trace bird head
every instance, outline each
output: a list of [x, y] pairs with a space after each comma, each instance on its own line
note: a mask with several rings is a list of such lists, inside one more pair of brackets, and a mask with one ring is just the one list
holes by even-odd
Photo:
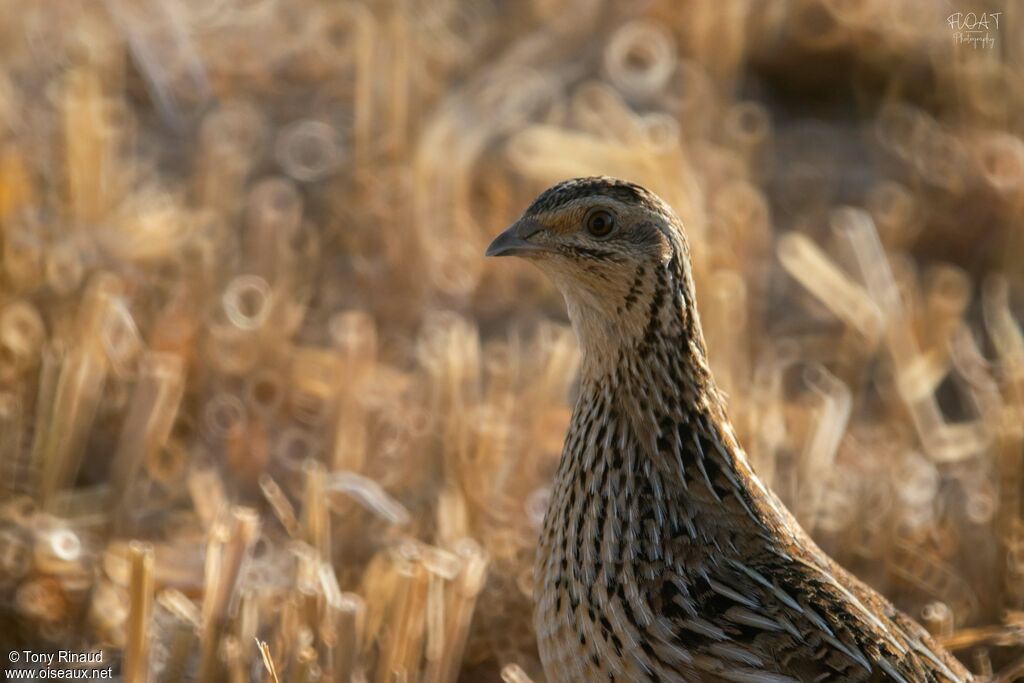
[[614, 347], [635, 340], [649, 330], [652, 315], [667, 318], [655, 321], [660, 326], [674, 316], [678, 319], [690, 305], [691, 277], [686, 242], [679, 219], [663, 200], [639, 185], [605, 176], [566, 180], [541, 193], [517, 221], [497, 237], [487, 249], [487, 256], [518, 256], [528, 260], [544, 271], [564, 295], [571, 320], [585, 350], [598, 344]]

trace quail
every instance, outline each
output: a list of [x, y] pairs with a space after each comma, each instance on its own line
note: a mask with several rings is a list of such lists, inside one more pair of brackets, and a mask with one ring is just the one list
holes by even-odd
[[716, 681], [783, 683], [834, 681], [971, 681], [971, 675], [920, 626], [826, 555], [752, 470], [737, 440], [710, 371], [696, 303], [687, 242], [680, 220], [663, 200], [639, 185], [605, 176], [566, 180], [544, 191], [487, 249], [487, 256], [519, 255], [540, 267], [562, 293], [581, 348], [580, 388], [544, 521], [534, 571], [535, 627], [542, 664], [549, 683]]

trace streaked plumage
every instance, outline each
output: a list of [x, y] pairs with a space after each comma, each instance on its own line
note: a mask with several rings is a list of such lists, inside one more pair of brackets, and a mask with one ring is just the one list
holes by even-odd
[[[752, 471], [734, 435], [709, 369], [694, 296], [686, 239], [677, 217], [665, 203], [642, 187], [607, 177], [569, 180], [544, 192], [512, 227], [496, 239], [487, 253], [526, 255], [552, 278], [562, 291], [583, 352], [581, 385], [544, 524], [535, 568], [536, 628], [542, 661], [550, 683], [680, 681], [792, 682], [799, 681], [970, 681], [970, 674], [919, 626], [825, 555]], [[598, 238], [609, 219], [615, 229]]]

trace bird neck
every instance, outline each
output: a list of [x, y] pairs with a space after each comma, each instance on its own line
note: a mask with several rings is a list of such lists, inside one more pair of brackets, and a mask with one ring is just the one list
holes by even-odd
[[693, 282], [672, 262], [654, 269], [639, 264], [632, 285], [625, 291], [602, 297], [566, 296], [569, 315], [581, 347], [581, 404], [613, 395], [618, 411], [626, 413], [634, 424], [657, 418], [674, 422], [692, 418], [698, 413], [725, 420], [724, 408], [707, 363], [703, 333], [692, 295]]
[[684, 499], [711, 513], [723, 506], [749, 517], [761, 527], [777, 517], [774, 500], [752, 471], [736, 439], [708, 365], [699, 318], [691, 294], [693, 285], [667, 267], [612, 331], [593, 329], [598, 324], [573, 318], [582, 346], [581, 391], [566, 451], [566, 476], [578, 476], [581, 470], [626, 469], [631, 480], [643, 480], [666, 497]]

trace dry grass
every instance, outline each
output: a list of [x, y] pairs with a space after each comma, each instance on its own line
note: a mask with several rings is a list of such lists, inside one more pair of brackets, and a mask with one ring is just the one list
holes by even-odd
[[973, 670], [1011, 680], [1024, 652], [1024, 516], [1021, 509], [1024, 407], [1024, 342], [1020, 326], [1024, 271], [1024, 17], [1013, 3], [968, 3], [957, 12], [1002, 12], [977, 34], [958, 33], [937, 4], [904, 1], [524, 2], [421, 0], [378, 2], [129, 0], [40, 2], [0, 0], [0, 546], [1, 644], [9, 650], [97, 650], [130, 680], [245, 680], [498, 681], [542, 680], [529, 617], [533, 547], [569, 414], [577, 357], [559, 299], [527, 265], [484, 262], [482, 248], [545, 185], [569, 176], [602, 173], [639, 180], [672, 202], [687, 226], [712, 362], [740, 436], [757, 468], [828, 551], [944, 638]]

